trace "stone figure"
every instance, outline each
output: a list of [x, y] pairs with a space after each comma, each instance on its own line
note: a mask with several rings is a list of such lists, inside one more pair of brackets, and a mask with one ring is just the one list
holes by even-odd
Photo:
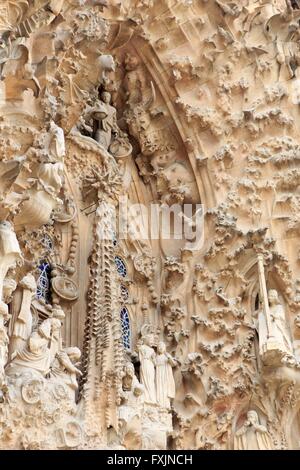
[[3, 295], [3, 286], [4, 280], [9, 269], [15, 267], [17, 262], [23, 260], [21, 252], [17, 238], [13, 228], [10, 222], [6, 221], [2, 221], [0, 224], [0, 302], [2, 301]]
[[81, 352], [79, 348], [75, 347], [70, 347], [62, 350], [57, 353], [53, 362], [51, 366], [50, 375], [50, 380], [53, 376], [60, 381], [63, 381], [71, 390], [72, 396], [75, 400], [75, 393], [78, 387], [77, 377], [82, 375], [81, 371], [76, 367], [79, 360], [81, 356]]
[[247, 412], [247, 419], [243, 426], [235, 433], [234, 440], [234, 450], [272, 450], [273, 448], [271, 438], [268, 432], [266, 427], [260, 424], [257, 412], [253, 410]]
[[124, 80], [124, 84], [126, 92], [127, 104], [130, 105], [137, 105], [142, 101], [143, 97], [143, 93], [147, 85], [146, 80], [146, 76], [137, 57], [133, 55], [127, 53], [125, 57], [125, 66], [126, 74]]
[[124, 391], [128, 391], [132, 389], [136, 384], [139, 384], [138, 380], [135, 374], [134, 366], [131, 362], [127, 362], [124, 369], [124, 375], [122, 379], [122, 388]]
[[128, 449], [139, 448], [141, 443], [141, 424], [143, 405], [143, 399], [144, 387], [139, 382], [136, 376], [133, 364], [129, 362], [125, 365], [124, 376], [122, 380], [122, 388], [121, 405], [119, 408], [119, 422], [121, 430], [122, 442]]
[[12, 359], [6, 371], [8, 375], [12, 372], [19, 371], [30, 368], [40, 372], [43, 376], [48, 372], [49, 366], [49, 349], [48, 347], [51, 339], [52, 319], [47, 319], [41, 323], [37, 330], [32, 333], [29, 338], [25, 347], [22, 351], [17, 351], [12, 357]]
[[281, 346], [284, 352], [291, 354], [293, 354], [293, 349], [289, 333], [286, 324], [286, 320], [284, 308], [279, 301], [278, 292], [272, 288], [268, 293], [268, 297], [270, 309], [271, 319], [273, 326], [273, 334], [275, 338]]
[[65, 154], [65, 140], [64, 133], [63, 129], [56, 124], [52, 119], [49, 124], [48, 137], [48, 148], [49, 156], [55, 161], [63, 161]]
[[49, 365], [51, 365], [57, 353], [62, 350], [62, 334], [61, 330], [62, 326], [62, 321], [64, 320], [65, 316], [63, 310], [59, 307], [52, 310], [53, 317], [52, 320], [52, 325], [51, 338], [49, 348]]
[[52, 196], [57, 196], [63, 184], [63, 165], [60, 161], [55, 163], [41, 163], [37, 172], [37, 178], [40, 184], [45, 191]]
[[155, 352], [152, 346], [154, 341], [153, 335], [149, 333], [142, 338], [143, 344], [139, 348], [140, 370], [140, 379], [145, 388], [145, 403], [156, 403], [155, 373], [155, 363], [156, 361]]
[[275, 289], [268, 290], [268, 306], [269, 324], [267, 324], [265, 312], [260, 312], [258, 316], [258, 327], [259, 345], [260, 355], [264, 356], [266, 352], [270, 350], [270, 349], [278, 351], [278, 355], [293, 356], [293, 348], [289, 332], [287, 328], [284, 308], [279, 301], [278, 293]]
[[116, 109], [110, 105], [111, 98], [111, 94], [108, 92], [103, 92], [101, 95], [101, 101], [93, 108], [92, 113], [93, 118], [97, 121], [98, 127], [95, 134], [95, 140], [100, 144], [107, 150], [108, 150], [111, 143], [113, 134], [118, 135], [118, 130], [116, 114]]
[[29, 273], [22, 280], [19, 285], [23, 288], [21, 305], [19, 313], [14, 323], [10, 343], [10, 350], [12, 354], [16, 351], [20, 351], [24, 348], [29, 337], [32, 331], [32, 321], [31, 306], [31, 302], [36, 291], [36, 283], [33, 275]]
[[28, 181], [32, 186], [27, 192], [28, 199], [22, 205], [21, 209], [16, 216], [14, 220], [16, 228], [25, 227], [36, 228], [48, 222], [52, 213], [62, 201], [58, 197], [64, 182], [64, 166], [63, 162], [65, 153], [65, 142], [63, 129], [56, 125], [54, 121], [50, 121], [47, 131], [42, 132], [40, 138], [34, 143], [34, 152], [39, 156], [39, 162]]
[[16, 352], [8, 366], [7, 371], [6, 371], [8, 375], [15, 372], [21, 372], [30, 369], [34, 370], [44, 376], [49, 372], [50, 365], [58, 351], [58, 345], [60, 337], [58, 333], [61, 328], [61, 321], [57, 318], [48, 318], [42, 322], [38, 329], [31, 334], [24, 349]]
[[157, 349], [156, 362], [156, 389], [157, 401], [162, 407], [166, 408], [170, 408], [170, 400], [175, 397], [175, 384], [173, 374], [172, 367], [176, 366], [176, 362], [166, 351], [166, 346], [164, 342], [159, 342]]

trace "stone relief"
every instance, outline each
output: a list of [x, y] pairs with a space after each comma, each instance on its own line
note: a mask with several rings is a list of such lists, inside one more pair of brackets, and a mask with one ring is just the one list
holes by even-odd
[[[208, 1], [129, 0], [124, 1], [27, 0], [6, 2], [0, 13], [0, 449], [150, 449], [244, 450], [299, 449], [300, 416], [299, 411], [300, 376], [299, 221], [300, 207], [299, 184], [299, 1]], [[168, 239], [158, 222], [155, 235], [146, 233], [151, 224], [150, 208], [155, 203], [167, 213], [176, 203], [182, 224], [191, 229], [180, 239], [174, 225]], [[192, 244], [202, 212], [204, 235]], [[127, 197], [129, 212], [127, 220], [121, 199]], [[126, 229], [125, 238], [115, 219], [115, 213]], [[149, 210], [147, 214], [136, 211], [138, 203]], [[184, 206], [191, 204], [194, 210], [187, 217]]]

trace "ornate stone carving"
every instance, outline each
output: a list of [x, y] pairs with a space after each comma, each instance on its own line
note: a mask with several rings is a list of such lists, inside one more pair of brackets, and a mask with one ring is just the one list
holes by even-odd
[[[100, 449], [104, 448], [149, 449], [299, 449], [300, 320], [299, 277], [300, 156], [299, 135], [299, 1], [217, 1], [88, 0], [8, 0], [0, 4], [0, 437], [0, 449]], [[170, 218], [169, 233], [161, 221]], [[156, 218], [152, 208], [161, 212]]]
[[267, 428], [259, 423], [258, 415], [256, 411], [252, 410], [247, 412], [247, 419], [243, 425], [240, 429], [236, 431], [234, 438], [234, 450], [272, 450], [273, 447], [271, 438], [267, 430]]

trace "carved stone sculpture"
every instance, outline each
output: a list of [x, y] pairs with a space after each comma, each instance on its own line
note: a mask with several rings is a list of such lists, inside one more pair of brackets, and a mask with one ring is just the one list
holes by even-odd
[[52, 377], [56, 378], [58, 383], [62, 382], [68, 386], [71, 390], [70, 393], [71, 399], [75, 400], [75, 393], [78, 388], [77, 377], [82, 375], [81, 371], [77, 368], [75, 364], [77, 364], [80, 359], [81, 355], [79, 348], [74, 347], [70, 347], [58, 351], [54, 359], [51, 364], [50, 375], [50, 380]]
[[280, 302], [278, 296], [278, 292], [274, 289], [268, 291], [268, 296], [270, 308], [271, 319], [273, 323], [273, 332], [274, 336], [280, 345], [283, 351], [289, 354], [293, 354], [293, 350], [291, 342], [288, 331], [287, 325], [284, 308]]
[[277, 350], [281, 355], [293, 357], [294, 354], [286, 321], [285, 311], [279, 300], [278, 293], [275, 289], [270, 289], [268, 292], [268, 297], [270, 321], [271, 332], [268, 335], [265, 317], [262, 313], [259, 316], [259, 328], [260, 350], [262, 357], [268, 350], [272, 349]]
[[271, 439], [266, 427], [260, 424], [257, 412], [253, 410], [247, 412], [247, 419], [242, 427], [235, 433], [234, 440], [234, 450], [272, 450], [273, 447]]
[[121, 405], [119, 408], [119, 421], [121, 428], [121, 432], [122, 438], [120, 442], [128, 448], [141, 448], [141, 436], [142, 424], [143, 400], [144, 387], [138, 381], [135, 375], [134, 367], [132, 363], [127, 363], [125, 366], [125, 370], [123, 380], [123, 388]]
[[17, 351], [8, 365], [7, 373], [23, 372], [29, 369], [39, 372], [43, 377], [48, 373], [52, 362], [59, 349], [61, 322], [58, 318], [49, 318], [40, 325], [37, 330], [32, 333], [28, 339], [27, 344], [21, 351]]
[[103, 92], [101, 96], [101, 101], [91, 110], [93, 118], [97, 121], [97, 129], [95, 135], [95, 140], [100, 144], [107, 150], [108, 150], [112, 140], [113, 135], [118, 136], [118, 129], [116, 115], [116, 109], [110, 105], [111, 97], [110, 92]]
[[172, 365], [173, 367], [176, 365], [176, 361], [166, 352], [166, 346], [164, 342], [159, 342], [157, 347], [156, 362], [156, 391], [157, 401], [159, 405], [165, 408], [170, 408], [170, 400], [175, 399], [175, 384], [173, 376]]
[[293, 0], [33, 0], [0, 0], [0, 234], [0, 449], [210, 449], [299, 449], [300, 355], [300, 184], [299, 1]]
[[152, 346], [154, 340], [153, 335], [149, 333], [142, 337], [142, 343], [139, 347], [140, 371], [140, 380], [144, 387], [144, 395], [146, 403], [156, 403], [157, 397], [156, 398], [155, 375], [155, 362], [156, 364], [155, 352]]

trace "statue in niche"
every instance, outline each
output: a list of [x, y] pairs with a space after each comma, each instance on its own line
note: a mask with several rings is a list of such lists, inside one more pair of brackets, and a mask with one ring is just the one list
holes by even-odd
[[260, 354], [264, 356], [265, 346], [268, 343], [273, 343], [280, 352], [286, 356], [290, 356], [293, 357], [293, 348], [286, 322], [285, 312], [284, 308], [280, 302], [277, 291], [273, 289], [268, 291], [269, 317], [269, 334], [267, 327], [266, 316], [264, 312], [259, 312], [258, 321], [259, 329], [258, 327], [260, 350]]
[[144, 386], [145, 390], [145, 403], [156, 403], [156, 398], [155, 375], [155, 369], [156, 357], [155, 352], [153, 348], [154, 340], [153, 334], [149, 333], [142, 337], [142, 343], [138, 348], [140, 364], [140, 378], [141, 382]]
[[264, 261], [263, 257], [260, 253], [258, 256], [258, 266], [261, 298], [262, 302], [262, 309], [259, 313], [258, 318], [259, 353], [262, 359], [265, 364], [273, 365], [282, 363], [283, 359], [289, 362], [290, 365], [294, 365], [296, 361], [294, 357], [292, 344], [289, 332], [287, 327], [284, 307], [280, 303], [277, 290], [273, 289], [267, 290], [264, 268]]
[[133, 106], [142, 102], [143, 97], [143, 93], [146, 88], [147, 84], [145, 74], [140, 64], [139, 59], [135, 56], [127, 53], [125, 57], [125, 66], [126, 74], [124, 79], [124, 83], [126, 94], [127, 104]]
[[95, 140], [100, 144], [108, 151], [110, 145], [112, 141], [112, 136], [116, 137], [119, 133], [119, 129], [117, 123], [116, 111], [115, 107], [110, 105], [111, 99], [111, 93], [104, 91], [101, 95], [101, 101], [98, 101], [98, 104], [91, 110], [93, 118], [97, 121], [97, 129], [95, 135]]
[[157, 400], [160, 406], [164, 408], [170, 408], [170, 400], [175, 397], [175, 383], [173, 375], [172, 367], [175, 367], [177, 365], [177, 361], [172, 358], [171, 355], [166, 352], [166, 346], [164, 342], [159, 342], [157, 347], [156, 364], [156, 390]]
[[293, 349], [290, 337], [287, 328], [286, 323], [285, 312], [283, 307], [279, 300], [278, 293], [276, 290], [273, 289], [268, 291], [268, 296], [269, 304], [270, 308], [271, 320], [273, 324], [273, 334], [275, 338], [282, 347], [283, 351], [289, 354], [293, 355]]
[[47, 192], [53, 195], [57, 195], [61, 188], [63, 183], [63, 162], [65, 154], [65, 138], [63, 129], [56, 124], [53, 120], [50, 120], [47, 128], [35, 142], [36, 151], [39, 157], [40, 164], [37, 171], [37, 177], [43, 188]]
[[253, 410], [249, 410], [247, 414], [247, 419], [242, 427], [235, 433], [234, 440], [234, 450], [272, 450], [273, 446], [271, 438], [266, 427], [260, 424], [257, 412]]

